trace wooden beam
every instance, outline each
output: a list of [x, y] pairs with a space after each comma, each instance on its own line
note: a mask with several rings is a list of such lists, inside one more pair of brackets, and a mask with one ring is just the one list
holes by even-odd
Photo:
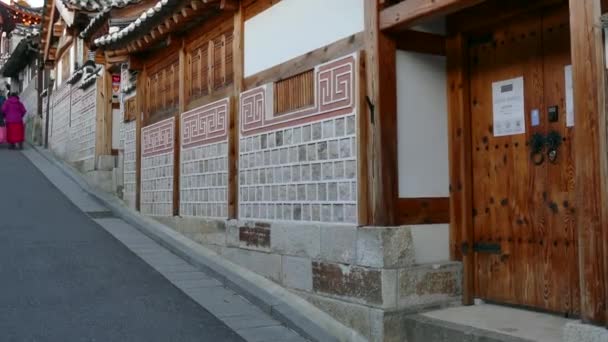
[[450, 199], [449, 197], [439, 197], [437, 198], [399, 198], [396, 205], [396, 210], [397, 214], [396, 223], [398, 225], [415, 225], [438, 224], [442, 224], [449, 223], [450, 219], [449, 205]]
[[370, 144], [368, 144], [371, 169], [368, 182], [371, 194], [370, 225], [389, 226], [395, 224], [395, 206], [397, 198], [397, 104], [396, 79], [396, 43], [380, 30], [379, 21], [379, 0], [365, 1], [364, 11], [365, 15], [365, 41], [367, 92], [367, 114], [364, 116], [370, 119]]
[[244, 90], [259, 86], [266, 83], [273, 82], [304, 72], [313, 68], [319, 64], [325, 63], [334, 59], [362, 49], [364, 42], [364, 34], [361, 32], [315, 50], [276, 66], [248, 77], [244, 81]]
[[238, 182], [239, 138], [239, 119], [240, 107], [239, 102], [240, 94], [244, 89], [244, 11], [241, 3], [239, 6], [233, 18], [233, 40], [232, 44], [233, 56], [233, 73], [234, 77], [233, 88], [233, 95], [231, 99], [231, 105], [229, 129], [229, 146], [228, 167], [229, 171], [228, 190], [228, 218], [233, 219], [238, 219]]
[[445, 37], [437, 34], [411, 30], [405, 30], [395, 35], [394, 38], [396, 42], [397, 49], [401, 50], [421, 53], [426, 54], [445, 56], [446, 52]]
[[137, 82], [136, 105], [137, 109], [136, 118], [136, 209], [140, 211], [141, 197], [141, 157], [142, 153], [141, 144], [141, 130], [143, 126], [146, 95], [146, 69], [144, 68], [142, 72], [137, 75]]
[[579, 250], [578, 248], [581, 292], [581, 317], [584, 322], [607, 324], [607, 287], [606, 281], [608, 262], [606, 253], [608, 246], [608, 162], [606, 106], [606, 84], [602, 33], [600, 0], [570, 0], [570, 25], [575, 126], [574, 133], [576, 223], [578, 228]]
[[396, 31], [410, 27], [423, 20], [431, 19], [453, 13], [468, 7], [477, 5], [485, 0], [406, 0], [384, 9], [380, 13], [380, 30], [387, 30]]
[[236, 0], [221, 0], [220, 5], [220, 9], [226, 11], [235, 11], [240, 10], [240, 2]]
[[473, 253], [462, 254], [462, 243], [473, 246], [472, 201], [472, 179], [471, 144], [471, 121], [469, 105], [468, 66], [466, 39], [462, 34], [447, 37], [447, 71], [448, 119], [449, 163], [450, 187], [450, 255], [452, 260], [462, 260], [464, 269], [463, 276], [463, 292], [462, 301], [464, 305], [472, 305], [474, 292], [474, 277], [475, 273]]

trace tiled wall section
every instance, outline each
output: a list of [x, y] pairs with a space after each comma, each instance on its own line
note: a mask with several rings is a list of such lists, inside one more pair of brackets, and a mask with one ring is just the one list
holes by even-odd
[[72, 95], [71, 131], [70, 134], [70, 161], [94, 161], [95, 157], [96, 129], [96, 86], [92, 85], [84, 90], [73, 86]]
[[125, 130], [124, 151], [124, 164], [123, 169], [124, 181], [124, 200], [129, 207], [135, 209], [136, 205], [136, 122], [134, 121], [122, 124]]
[[50, 135], [51, 149], [57, 154], [65, 158], [67, 144], [69, 137], [70, 102], [71, 86], [65, 83], [53, 92], [51, 100], [53, 108], [52, 107], [51, 130]]
[[228, 149], [227, 134], [230, 103], [228, 99], [224, 99], [182, 114], [181, 139], [182, 144], [180, 160], [181, 164], [180, 195], [180, 216], [203, 217], [226, 218], [228, 213], [227, 195], [228, 177]]
[[355, 75], [356, 56], [352, 55], [318, 66], [315, 70], [316, 103], [313, 107], [296, 112], [273, 116], [272, 107], [268, 105], [272, 99], [272, 87], [267, 86], [253, 89], [241, 95], [241, 124], [239, 182], [239, 217], [245, 219], [310, 221], [321, 222], [356, 223], [357, 177], [356, 112], [354, 96], [356, 92]]
[[174, 118], [170, 118], [148, 126], [142, 129], [141, 187], [141, 196], [140, 211], [144, 214], [152, 216], [173, 216], [173, 170], [174, 148]]

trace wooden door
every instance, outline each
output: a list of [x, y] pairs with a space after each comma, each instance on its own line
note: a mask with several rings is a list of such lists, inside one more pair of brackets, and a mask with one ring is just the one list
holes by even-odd
[[[574, 161], [571, 148], [573, 133], [566, 123], [565, 66], [570, 64], [569, 28], [567, 8], [558, 8], [518, 17], [472, 36], [469, 45], [470, 98], [472, 143], [474, 252], [475, 268], [475, 296], [490, 301], [527, 306], [560, 313], [577, 314], [579, 304], [576, 238], [574, 216]], [[492, 83], [523, 76], [524, 90], [524, 118], [525, 134], [495, 136]], [[561, 142], [555, 162], [550, 162], [545, 148], [543, 163], [537, 166], [531, 157], [531, 140], [534, 132], [546, 136], [550, 131], [559, 133]], [[549, 121], [549, 107], [557, 108], [557, 122]], [[538, 111], [538, 122], [532, 123], [534, 110]]]

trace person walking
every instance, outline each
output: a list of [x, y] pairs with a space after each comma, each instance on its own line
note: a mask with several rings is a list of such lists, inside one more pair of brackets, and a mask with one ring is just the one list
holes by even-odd
[[25, 107], [16, 93], [11, 93], [2, 106], [2, 111], [4, 114], [7, 132], [7, 140], [10, 149], [14, 149], [17, 145], [21, 150], [23, 147], [23, 143], [25, 136], [25, 131], [23, 119], [26, 113]]

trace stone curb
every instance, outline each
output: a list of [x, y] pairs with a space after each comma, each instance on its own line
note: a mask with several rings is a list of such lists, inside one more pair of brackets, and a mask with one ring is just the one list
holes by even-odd
[[37, 146], [29, 145], [37, 152], [47, 160], [56, 166], [68, 177], [79, 185], [82, 189], [105, 205], [116, 215], [184, 260], [210, 274], [229, 288], [241, 295], [277, 320], [306, 338], [315, 341], [346, 341], [350, 342], [367, 341], [360, 334], [342, 324], [302, 298], [273, 282], [238, 265], [226, 260], [211, 250], [193, 241], [155, 220], [141, 215], [136, 211], [125, 206], [122, 201], [110, 194], [102, 192], [89, 185], [75, 169], [66, 163], [57, 159], [47, 151]]

